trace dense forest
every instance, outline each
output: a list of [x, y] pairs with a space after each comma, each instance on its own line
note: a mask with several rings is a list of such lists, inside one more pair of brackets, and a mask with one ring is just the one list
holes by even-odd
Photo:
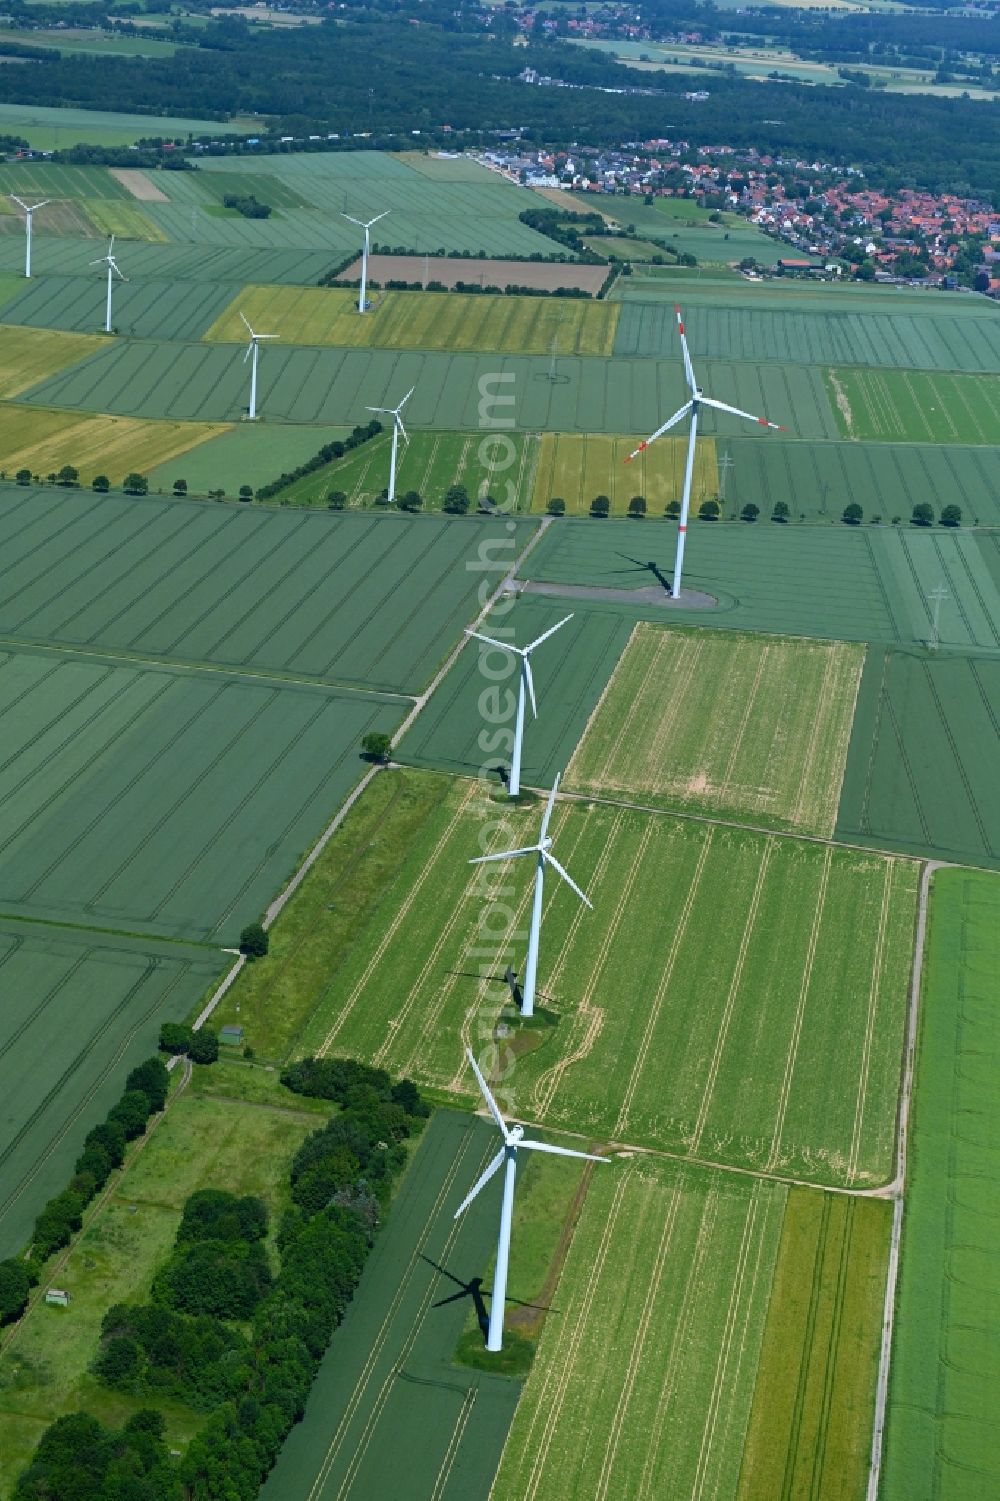
[[[622, 67], [608, 56], [555, 41], [538, 41], [527, 50], [483, 31], [450, 33], [435, 25], [401, 26], [385, 20], [331, 21], [306, 29], [251, 28], [235, 17], [206, 28], [200, 47], [181, 47], [171, 59], [58, 56], [0, 69], [0, 101], [222, 118], [238, 113], [268, 115], [275, 130], [294, 134], [420, 131], [434, 141], [446, 126], [466, 143], [488, 140], [495, 131], [523, 128], [528, 142], [599, 147], [665, 136], [697, 144], [720, 142], [818, 161], [860, 166], [876, 184], [906, 184], [1000, 199], [1000, 104], [926, 95], [896, 96], [870, 90], [751, 82], [722, 72], [699, 76], [710, 97], [695, 101], [683, 98], [692, 81], [683, 74], [651, 75]], [[567, 87], [529, 85], [519, 78], [528, 60], [533, 68]]]

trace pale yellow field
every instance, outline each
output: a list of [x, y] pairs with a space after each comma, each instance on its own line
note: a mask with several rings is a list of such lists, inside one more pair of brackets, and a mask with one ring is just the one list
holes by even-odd
[[462, 351], [484, 350], [500, 353], [611, 355], [621, 306], [587, 299], [534, 298], [481, 293], [398, 291], [374, 292], [372, 309], [363, 316], [356, 313], [357, 293], [349, 288], [250, 285], [244, 288], [204, 335], [207, 340], [242, 342], [246, 336], [241, 311], [256, 330], [276, 334], [289, 344]]
[[831, 835], [834, 829], [865, 649], [859, 644], [660, 627], [642, 622], [636, 628], [570, 762], [566, 775], [566, 787], [595, 794], [626, 794], [674, 808], [711, 812], [771, 827]]
[[49, 376], [95, 352], [103, 342], [99, 336], [39, 328], [2, 325], [0, 329], [0, 398], [16, 396]]
[[[631, 497], [640, 493], [646, 500], [649, 517], [662, 517], [667, 503], [681, 498], [687, 437], [663, 437], [629, 464], [624, 461], [642, 439], [636, 436], [586, 435], [547, 433], [541, 436], [531, 510], [544, 513], [550, 499], [557, 496], [566, 502], [566, 515], [588, 515], [591, 502], [599, 493], [609, 496], [612, 514], [625, 514]], [[696, 514], [701, 501], [719, 495], [715, 439], [700, 437], [697, 445], [692, 492], [692, 512]]]
[[157, 242], [166, 242], [167, 236], [138, 206], [120, 199], [95, 199], [86, 201], [85, 207], [88, 215], [101, 235], [114, 235], [121, 238]]
[[105, 474], [115, 486], [130, 472], [146, 473], [156, 466], [228, 430], [228, 425], [147, 420], [116, 416], [87, 414], [0, 402], [0, 467], [9, 478], [22, 468], [44, 477], [70, 464], [78, 470], [81, 483], [89, 484], [96, 474]]

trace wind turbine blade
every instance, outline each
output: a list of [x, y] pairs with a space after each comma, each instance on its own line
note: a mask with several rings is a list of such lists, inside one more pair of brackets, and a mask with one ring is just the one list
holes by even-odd
[[471, 859], [467, 863], [476, 864], [502, 861], [527, 854], [539, 853], [539, 845], [527, 846]]
[[543, 844], [546, 837], [558, 790], [560, 779], [560, 774], [556, 774], [543, 816], [540, 835], [539, 844]]
[[11, 193], [9, 196], [14, 203], [18, 204], [27, 214], [28, 210], [28, 207], [25, 202], [15, 195]]
[[598, 1162], [608, 1163], [608, 1158], [533, 1140], [522, 1139], [518, 1144], [518, 1149], [525, 1148], [549, 1153]]
[[583, 902], [592, 910], [593, 905], [587, 896], [576, 884], [565, 869], [548, 850], [541, 851], [543, 858], [553, 866], [563, 879], [574, 891]]
[[698, 390], [694, 375], [693, 368], [688, 348], [681, 308], [679, 304], [675, 304], [675, 310], [682, 349], [686, 379], [693, 396], [696, 395]]
[[113, 233], [110, 238], [109, 249], [108, 254], [110, 258], [113, 255], [113, 251], [115, 239], [115, 235]]
[[547, 630], [541, 635], [524, 648], [526, 654], [531, 652], [573, 618], [573, 613], [570, 613], [555, 625]]
[[390, 210], [386, 210], [376, 216], [367, 222], [365, 227], [369, 228], [374, 224], [378, 222], [383, 218], [387, 216]]
[[360, 227], [365, 228], [364, 222], [342, 211], [342, 216], [346, 218], [346, 219]]
[[515, 655], [521, 655], [521, 650], [508, 643], [501, 642], [495, 639], [466, 628], [465, 634], [475, 639], [511, 653]]
[[504, 1119], [474, 1056], [470, 1048], [466, 1048], [467, 1057], [472, 1067], [491, 1114], [502, 1133], [505, 1144], [510, 1141], [509, 1134]]
[[373, 406], [366, 406], [365, 409], [377, 413], [389, 413], [392, 409]]
[[243, 362], [245, 365], [251, 356], [254, 346], [254, 341], [251, 339], [246, 348]]
[[261, 340], [280, 339], [279, 335], [271, 333], [262, 333], [254, 335], [257, 340]]
[[251, 337], [255, 337], [254, 332], [249, 322], [241, 310], [239, 315]]
[[524, 673], [525, 681], [531, 705], [533, 717], [537, 719], [537, 706], [530, 661], [527, 651], [522, 656], [522, 669]]
[[89, 265], [107, 265], [107, 257], [103, 257], [97, 259], [90, 262]]
[[44, 200], [32, 206], [32, 212], [36, 211], [41, 208], [48, 205], [52, 200]]
[[653, 443], [657, 439], [677, 424], [691, 411], [693, 403], [690, 400], [648, 438], [639, 445], [637, 449], [627, 456], [625, 463], [630, 462]]
[[481, 1190], [496, 1173], [503, 1164], [506, 1156], [506, 1143], [498, 1152], [484, 1172], [477, 1181], [455, 1213], [454, 1218], [458, 1218], [475, 1198]]
[[408, 435], [397, 408], [394, 412], [394, 417], [404, 441], [404, 442], [408, 444]]
[[737, 416], [775, 430], [786, 430], [783, 426], [770, 421], [765, 417], [748, 412], [710, 398], [701, 397], [699, 403], [729, 414]]
[[402, 399], [395, 410], [397, 414], [400, 413], [403, 407], [413, 394], [415, 390], [415, 386], [410, 388], [410, 389]]

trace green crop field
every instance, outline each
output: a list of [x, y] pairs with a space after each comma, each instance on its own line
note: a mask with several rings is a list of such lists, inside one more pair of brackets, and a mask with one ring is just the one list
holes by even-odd
[[1000, 659], [944, 653], [938, 656], [873, 648], [863, 674], [837, 824], [838, 838], [963, 863], [1000, 867], [1000, 802], [992, 759], [1000, 744]]
[[574, 1501], [578, 1497], [713, 1497], [720, 1501], [775, 1501], [775, 1497], [859, 1496], [865, 1472], [887, 1238], [887, 1205], [844, 1199], [648, 1159], [595, 1170], [558, 1288], [559, 1320], [550, 1319], [513, 1424], [492, 1495], [496, 1501]]
[[[637, 493], [645, 498], [650, 514], [661, 516], [667, 503], [681, 497], [687, 438], [663, 437], [629, 464], [625, 462], [643, 439], [638, 436], [579, 435], [546, 432], [541, 437], [531, 509], [544, 513], [551, 498], [560, 497], [566, 502], [566, 515], [587, 516], [593, 498], [603, 493], [610, 500], [612, 514], [625, 516], [630, 498]], [[717, 496], [719, 483], [715, 440], [707, 437], [697, 444], [692, 489], [692, 504], [696, 507], [704, 499]]]
[[662, 254], [662, 245], [653, 241], [613, 235], [584, 238], [584, 243], [589, 250], [610, 259], [641, 262], [651, 260], [654, 255]]
[[4, 40], [24, 45], [54, 49], [64, 55], [96, 55], [116, 57], [170, 57], [175, 53], [179, 44], [150, 31], [138, 36], [125, 35], [118, 31], [97, 31], [93, 29], [67, 27], [63, 29], [45, 30], [38, 28], [22, 31], [4, 29]]
[[772, 1501], [778, 1497], [842, 1497], [847, 1501], [863, 1496], [867, 1481], [879, 1336], [884, 1301], [891, 1209], [889, 1201], [816, 1194], [792, 1187], [788, 1194], [736, 1501]]
[[210, 158], [202, 162], [203, 170], [279, 178], [288, 190], [301, 190], [303, 197], [317, 208], [315, 222], [321, 226], [334, 260], [361, 244], [356, 228], [339, 218], [344, 212], [364, 221], [388, 209], [389, 217], [374, 229], [373, 243], [431, 254], [440, 249], [502, 256], [510, 254], [553, 254], [553, 242], [518, 220], [519, 213], [538, 206], [537, 195], [461, 158], [453, 162], [437, 159], [433, 174], [414, 169], [409, 159], [370, 150], [346, 153], [312, 153], [289, 156]]
[[[7, 1497], [43, 1429], [57, 1416], [84, 1408], [107, 1423], [117, 1423], [149, 1403], [149, 1396], [124, 1394], [95, 1381], [89, 1371], [99, 1344], [101, 1320], [110, 1305], [148, 1300], [153, 1275], [170, 1251], [186, 1198], [197, 1189], [212, 1187], [263, 1197], [270, 1214], [272, 1235], [286, 1206], [285, 1184], [289, 1162], [306, 1133], [320, 1123], [312, 1110], [283, 1090], [250, 1102], [217, 1096], [226, 1065], [220, 1064], [176, 1094], [141, 1146], [129, 1155], [126, 1166], [59, 1264], [59, 1284], [71, 1293], [71, 1319], [37, 1301], [9, 1340], [3, 1354], [7, 1377], [0, 1376], [0, 1491]], [[205, 1418], [174, 1398], [162, 1402], [169, 1443], [182, 1449]]]
[[347, 695], [320, 688], [148, 667], [38, 651], [4, 652], [0, 670], [17, 712], [7, 730], [7, 758], [0, 779], [0, 903], [8, 914], [228, 944], [260, 910], [360, 774], [359, 741], [368, 729], [391, 729], [399, 711], [374, 695]]
[[1000, 1126], [994, 1064], [1000, 1044], [995, 978], [1000, 964], [1000, 877], [967, 871], [938, 870], [933, 879], [911, 1141], [911, 1176], [904, 1215], [901, 1267], [890, 1381], [885, 1460], [880, 1494], [888, 1501], [986, 1501], [1000, 1492], [1000, 1432], [995, 1421], [1000, 1383], [996, 1358], [1000, 1327], [995, 1265], [1000, 1233]]
[[[264, 249], [157, 243], [137, 241], [122, 248], [122, 261], [126, 261], [130, 282], [151, 277], [164, 283], [194, 281], [202, 285], [214, 282], [228, 282], [240, 287], [247, 281], [275, 283], [314, 283], [333, 268], [335, 257], [323, 250]], [[82, 239], [78, 237], [57, 238], [52, 235], [37, 235], [33, 247], [33, 268], [39, 276], [73, 276], [89, 281], [97, 274], [88, 264], [97, 254], [92, 239]], [[13, 217], [9, 216], [14, 229], [0, 236], [0, 271], [10, 271], [20, 278], [24, 262], [23, 236]], [[116, 289], [116, 298], [125, 289], [120, 284]], [[233, 286], [229, 288], [226, 299], [233, 297]]]
[[422, 688], [472, 615], [481, 578], [496, 585], [532, 532], [532, 523], [475, 518], [449, 523], [438, 519], [325, 514], [109, 495], [80, 503], [79, 492], [0, 489], [0, 535], [4, 565], [0, 570], [0, 632], [19, 639], [344, 682], [403, 692]]
[[0, 193], [7, 195], [14, 193], [21, 197], [45, 197], [63, 199], [132, 201], [131, 194], [106, 166], [74, 166], [38, 161], [7, 163], [0, 165]]
[[0, 397], [16, 396], [39, 381], [79, 361], [99, 347], [101, 341], [95, 336], [44, 329], [32, 329], [1, 326], [0, 334]]
[[253, 135], [260, 127], [254, 122], [226, 122], [110, 112], [95, 110], [6, 103], [0, 105], [0, 130], [25, 136], [35, 150], [49, 151], [68, 148], [80, 142], [97, 145], [118, 146], [130, 145], [153, 134], [182, 139], [190, 134], [196, 137], [214, 138], [221, 133]]
[[14, 1256], [24, 1250], [36, 1215], [47, 1199], [67, 1185], [84, 1134], [102, 1119], [120, 1095], [125, 1072], [154, 1050], [161, 1021], [182, 1019], [220, 969], [219, 956], [208, 949], [64, 929], [4, 919], [0, 926], [0, 963], [5, 985], [5, 1022], [0, 1064], [5, 1126], [0, 1158], [0, 1257]]
[[788, 505], [793, 516], [805, 515], [810, 520], [840, 521], [845, 505], [859, 503], [868, 522], [877, 517], [889, 524], [895, 516], [907, 523], [914, 504], [928, 498], [937, 511], [952, 499], [960, 505], [965, 523], [1000, 525], [1000, 495], [994, 481], [992, 449], [984, 447], [935, 444], [760, 442], [756, 437], [734, 437], [721, 446], [718, 457], [729, 456], [733, 462], [726, 468], [725, 510], [731, 517], [752, 501], [767, 518], [779, 500]]
[[566, 770], [566, 787], [600, 796], [633, 795], [661, 806], [712, 812], [761, 825], [831, 835], [834, 828], [864, 652], [858, 645], [706, 631], [677, 631], [639, 624]]
[[245, 483], [256, 489], [314, 456], [325, 443], [348, 436], [348, 429], [255, 423], [244, 423], [221, 429], [220, 435], [186, 452], [179, 463], [172, 458], [147, 468], [151, 488], [169, 491], [176, 479], [183, 478], [192, 494], [207, 495], [211, 490], [222, 489], [232, 498]]
[[0, 466], [11, 475], [26, 467], [36, 476], [59, 472], [65, 464], [77, 468], [81, 484], [89, 484], [96, 474], [105, 474], [118, 486], [129, 472], [144, 472], [153, 465], [170, 460], [226, 430], [209, 424], [156, 422], [117, 417], [91, 416], [43, 408], [30, 408], [11, 403], [0, 403]]
[[[682, 363], [675, 357], [656, 361], [573, 355], [548, 356], [291, 347], [275, 342], [261, 354], [258, 392], [260, 412], [271, 420], [354, 425], [369, 420], [368, 406], [395, 405], [411, 386], [416, 388], [407, 409], [408, 426], [482, 430], [484, 406], [491, 421], [528, 431], [632, 433], [654, 431], [685, 399]], [[236, 420], [247, 405], [248, 379], [239, 347], [209, 343], [172, 344], [138, 340], [110, 341], [72, 371], [40, 382], [29, 395], [41, 404], [178, 419]], [[837, 438], [836, 421], [818, 369], [710, 362], [700, 368], [707, 387], [720, 399], [783, 424], [799, 437]], [[705, 434], [747, 431], [742, 420], [715, 414], [704, 421]], [[775, 438], [762, 433], [759, 442]]]
[[[541, 716], [529, 722], [524, 741], [522, 771], [527, 784], [550, 786], [555, 775], [565, 769], [628, 640], [634, 618], [581, 606], [578, 600], [558, 601], [524, 594], [511, 611], [505, 601], [481, 628], [488, 633], [509, 632], [508, 638], [520, 644], [529, 643], [572, 612], [572, 621], [545, 644], [533, 661], [533, 670]], [[498, 655], [489, 661], [490, 680], [483, 678], [478, 647], [473, 643], [462, 654], [396, 749], [403, 760], [473, 775], [510, 757], [514, 704], [515, 664], [508, 655], [503, 660]], [[501, 698], [494, 701], [494, 688], [501, 684]], [[485, 713], [493, 715], [493, 723], [484, 722]]]
[[345, 288], [295, 288], [287, 286], [250, 286], [241, 290], [204, 336], [212, 340], [244, 342], [245, 332], [241, 312], [255, 328], [274, 330], [286, 343], [408, 349], [611, 355], [619, 311], [616, 305], [586, 300], [452, 293], [391, 291], [373, 296], [376, 304], [367, 315], [358, 315], [356, 294]]
[[626, 608], [632, 617], [661, 618], [664, 609], [683, 623], [862, 641], [924, 643], [930, 634], [930, 592], [943, 577], [962, 608], [945, 603], [942, 612], [944, 638], [950, 647], [997, 649], [1000, 614], [1000, 568], [993, 576], [975, 537], [959, 532], [914, 528], [799, 527], [760, 521], [753, 525], [694, 522], [689, 533], [685, 564], [685, 586], [713, 594], [719, 601], [719, 608], [694, 610], [630, 601], [630, 592], [672, 574], [676, 537], [675, 524], [563, 519], [551, 526], [523, 566], [522, 577], [543, 583], [554, 594], [580, 586], [601, 591], [601, 597], [587, 603], [595, 609]]
[[[226, 284], [146, 278], [115, 284], [113, 303], [113, 324], [124, 336], [181, 340], [199, 337], [229, 300], [232, 291]], [[106, 272], [97, 266], [79, 274], [35, 276], [3, 309], [5, 322], [12, 325], [31, 325], [46, 329], [63, 329], [94, 333], [103, 330], [106, 304]], [[118, 246], [115, 254], [124, 274], [131, 275], [132, 246]]]
[[[692, 355], [697, 358], [766, 361], [812, 365], [894, 367], [926, 371], [1000, 372], [1000, 318], [953, 317], [931, 302], [925, 312], [866, 310], [761, 309], [751, 299], [731, 298], [708, 305], [694, 303], [684, 323]], [[615, 343], [616, 355], [659, 355], [676, 340], [674, 309], [666, 303], [623, 303]]]
[[824, 374], [842, 436], [850, 438], [900, 441], [995, 445], [1000, 434], [1000, 398], [995, 377], [981, 375], [898, 371], [868, 371], [842, 368], [826, 370]]
[[394, 1200], [387, 1230], [377, 1239], [357, 1290], [323, 1360], [301, 1423], [293, 1429], [261, 1494], [264, 1501], [285, 1501], [292, 1496], [321, 1501], [363, 1501], [412, 1493], [449, 1501], [486, 1501], [521, 1388], [516, 1380], [454, 1365], [452, 1358], [471, 1300], [470, 1285], [484, 1270], [495, 1239], [496, 1220], [483, 1201], [456, 1223], [453, 1212], [496, 1148], [492, 1127], [474, 1117], [439, 1111], [433, 1117]]
[[[397, 456], [397, 495], [414, 489], [423, 497], [425, 509], [439, 509], [449, 486], [464, 485], [472, 501], [492, 491], [494, 499], [506, 509], [529, 510], [539, 452], [539, 440], [535, 435], [516, 432], [495, 437], [483, 434], [413, 431]], [[339, 490], [347, 495], [349, 507], [365, 507], [388, 488], [391, 457], [391, 433], [387, 432], [293, 483], [281, 492], [281, 501], [297, 505], [325, 505], [329, 492]]]
[[[552, 829], [559, 855], [595, 904], [595, 918], [564, 889], [549, 885], [538, 988], [553, 1025], [531, 1033], [519, 1060], [511, 1108], [547, 1124], [825, 1182], [869, 1185], [886, 1180], [891, 1170], [901, 1031], [910, 959], [917, 868], [905, 862], [632, 810], [566, 802], [555, 813]], [[503, 811], [471, 783], [458, 783], [406, 851], [385, 900], [335, 975], [302, 1040], [306, 1050], [356, 1055], [465, 1097], [470, 1092], [461, 1046], [496, 1023], [508, 991], [495, 983], [508, 959], [524, 959], [509, 935], [526, 920], [531, 873], [522, 866], [470, 870], [470, 856], [528, 842], [537, 828], [538, 810]], [[495, 888], [504, 894], [498, 910], [489, 897]]]

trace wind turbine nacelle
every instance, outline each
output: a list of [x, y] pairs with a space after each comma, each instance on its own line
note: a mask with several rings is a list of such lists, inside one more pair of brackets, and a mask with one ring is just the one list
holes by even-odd
[[514, 1124], [509, 1126], [508, 1131], [508, 1140], [510, 1144], [517, 1144], [524, 1138], [524, 1127], [519, 1124]]

